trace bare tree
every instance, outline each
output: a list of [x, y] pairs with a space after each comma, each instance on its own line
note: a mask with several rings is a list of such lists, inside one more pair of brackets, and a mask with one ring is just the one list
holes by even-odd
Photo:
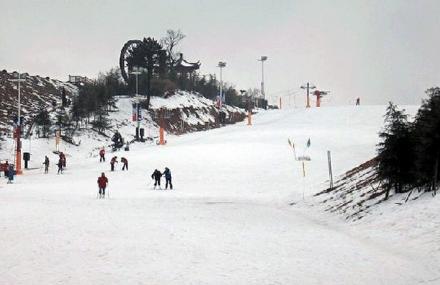
[[180, 30], [181, 29], [177, 30], [168, 29], [166, 32], [166, 36], [161, 39], [160, 42], [162, 46], [166, 49], [170, 58], [171, 63], [173, 66], [178, 59], [178, 52], [175, 50], [176, 48], [182, 40], [186, 37]]

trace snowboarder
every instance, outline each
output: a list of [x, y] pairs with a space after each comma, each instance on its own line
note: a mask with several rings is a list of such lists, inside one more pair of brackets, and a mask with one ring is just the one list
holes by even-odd
[[124, 172], [125, 168], [128, 172], [128, 161], [125, 157], [121, 157], [121, 163], [123, 163], [122, 169]]
[[58, 166], [58, 170], [57, 174], [63, 173], [63, 162], [61, 158], [60, 158], [57, 165]]
[[49, 159], [46, 155], [45, 157], [45, 161], [44, 159], [43, 165], [45, 166], [44, 173], [46, 174], [48, 173], [49, 165], [50, 161], [49, 163]]
[[155, 190], [157, 185], [158, 187], [159, 185], [159, 189], [161, 189], [160, 182], [160, 181], [162, 174], [159, 170], [155, 169], [155, 170], [151, 176], [151, 178], [155, 180], [154, 187]]
[[169, 188], [168, 187], [168, 185], [170, 186], [170, 190], [172, 190], [173, 189], [172, 180], [171, 172], [169, 168], [167, 167], [165, 167], [165, 169], [163, 173], [163, 176], [164, 174], [166, 180], [166, 184], [165, 189]]
[[98, 182], [99, 192], [99, 198], [105, 198], [105, 192], [108, 181], [108, 180], [104, 173], [103, 172], [99, 178], [98, 176], [97, 184]]
[[99, 153], [100, 157], [100, 162], [105, 162], [105, 151], [104, 146], [100, 151]]
[[111, 166], [111, 171], [115, 171], [114, 170], [115, 163], [118, 163], [117, 158], [117, 156], [116, 156], [112, 157], [112, 158], [110, 162]]

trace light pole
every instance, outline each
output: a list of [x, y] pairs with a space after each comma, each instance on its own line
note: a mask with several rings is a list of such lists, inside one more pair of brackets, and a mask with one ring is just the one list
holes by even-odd
[[262, 73], [261, 86], [261, 93], [263, 97], [263, 100], [265, 100], [265, 96], [264, 75], [264, 62], [269, 58], [266, 56], [261, 56], [261, 58], [257, 61], [261, 61], [261, 69]]
[[223, 90], [222, 74], [222, 70], [225, 66], [226, 68], [226, 62], [219, 61], [217, 68], [218, 66], [220, 70], [220, 82], [219, 91], [220, 89], [219, 98], [220, 96], [219, 104], [219, 108], [221, 108], [224, 101]]
[[16, 164], [15, 166], [17, 175], [18, 175], [22, 174], [21, 165], [21, 123], [22, 125], [21, 118], [21, 85], [20, 83], [25, 81], [25, 79], [21, 78], [21, 74], [19, 72], [18, 74], [18, 78], [16, 79], [9, 79], [9, 81], [16, 82], [18, 83], [18, 111], [17, 126], [15, 130], [16, 142]]
[[138, 76], [142, 73], [139, 71], [132, 71], [128, 73], [136, 76], [136, 95], [135, 93], [136, 100], [136, 119], [137, 123], [136, 132], [136, 140], [139, 140], [140, 124], [140, 120], [139, 116], [140, 110], [139, 105], [138, 92]]

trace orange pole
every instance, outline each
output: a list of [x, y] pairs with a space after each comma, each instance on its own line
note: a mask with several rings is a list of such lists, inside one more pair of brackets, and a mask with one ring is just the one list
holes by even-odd
[[164, 135], [164, 131], [163, 127], [160, 127], [159, 132], [160, 137], [159, 142], [160, 145], [165, 145]]
[[16, 164], [15, 166], [17, 176], [22, 174], [21, 163], [21, 141], [20, 139], [21, 135], [21, 131], [20, 127], [17, 127], [16, 132], [17, 145], [16, 148]]
[[316, 107], [320, 107], [321, 95], [318, 94], [317, 96]]
[[246, 125], [252, 125], [252, 122], [251, 113], [252, 115], [251, 111], [248, 111], [248, 117], [247, 115], [248, 119], [248, 124]]

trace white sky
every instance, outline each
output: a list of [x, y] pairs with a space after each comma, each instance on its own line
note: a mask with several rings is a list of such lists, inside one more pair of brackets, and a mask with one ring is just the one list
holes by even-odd
[[259, 87], [261, 75], [260, 64], [257, 60], [262, 54], [269, 58], [265, 65], [266, 95], [281, 95], [283, 90], [295, 90], [306, 81], [312, 82], [320, 88], [332, 91], [328, 104], [351, 104], [358, 95], [364, 104], [383, 104], [390, 100], [403, 104], [417, 104], [424, 95], [424, 89], [439, 84], [440, 78], [440, 1], [371, 0], [291, 1], [262, 1], [252, 0], [208, 1], [196, 0], [174, 1], [105, 1], [101, 0], [49, 1], [0, 0], [0, 69], [15, 70], [67, 80], [68, 74], [95, 76], [101, 71], [117, 66], [120, 49], [127, 40], [152, 36], [158, 39], [169, 29], [181, 29], [187, 36], [182, 43], [181, 50], [189, 60], [202, 62], [201, 73], [217, 73], [216, 63], [221, 59], [227, 62], [223, 79], [235, 84], [238, 89]]

